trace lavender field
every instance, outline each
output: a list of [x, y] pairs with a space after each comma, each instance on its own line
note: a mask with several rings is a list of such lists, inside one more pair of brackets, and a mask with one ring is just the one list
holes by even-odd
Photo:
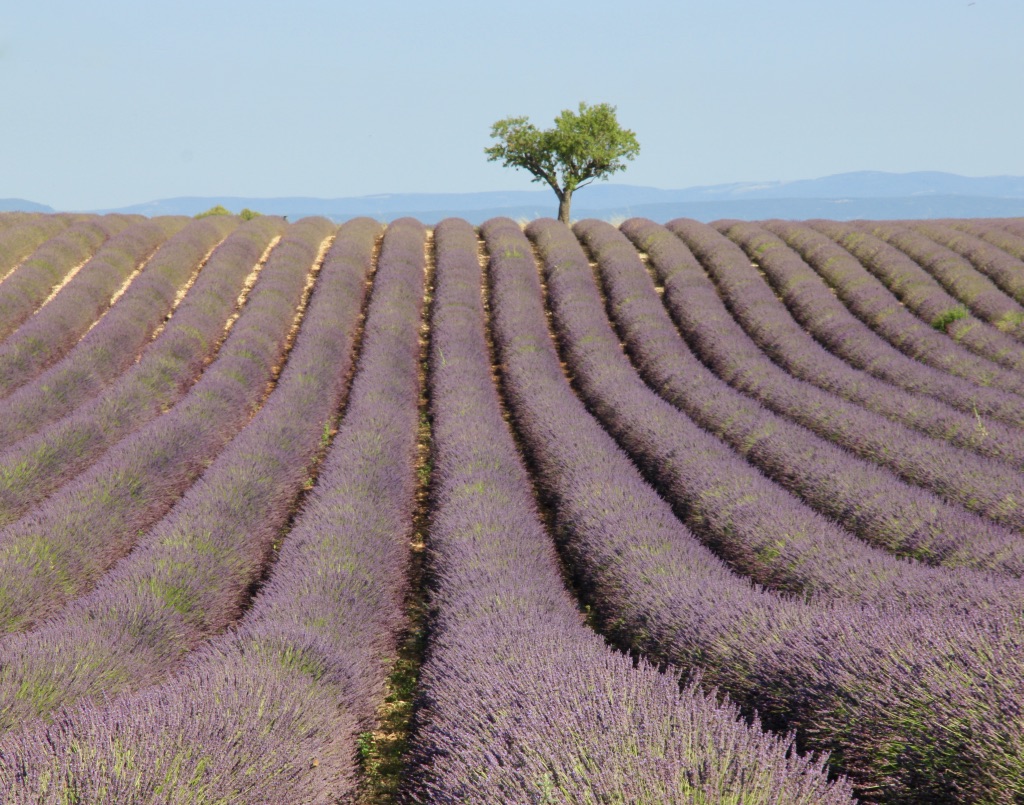
[[1024, 803], [1024, 220], [669, 222], [536, 221], [440, 222], [306, 219], [0, 214], [0, 803], [466, 803], [496, 805]]

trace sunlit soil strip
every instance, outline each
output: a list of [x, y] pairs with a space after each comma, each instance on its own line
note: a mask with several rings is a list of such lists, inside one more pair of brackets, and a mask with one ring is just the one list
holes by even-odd
[[[260, 258], [244, 281], [240, 292], [236, 300], [235, 311], [229, 318], [225, 324], [221, 341], [227, 338], [244, 307], [247, 299], [257, 280], [275, 248], [283, 237], [279, 235], [273, 238], [264, 251]], [[212, 356], [207, 362], [212, 361]]]
[[[201, 273], [208, 263], [212, 255], [223, 242], [223, 240], [208, 251], [199, 263], [187, 281], [176, 294], [169, 311], [164, 320], [154, 331], [150, 339], [155, 340], [165, 329], [171, 318], [195, 283]], [[280, 237], [279, 235], [265, 250], [257, 266], [261, 267], [265, 262], [273, 245]], [[135, 361], [141, 360], [141, 354]]]
[[[18, 223], [12, 223], [0, 235], [0, 257], [4, 262], [12, 252], [16, 254], [6, 268], [0, 265], [0, 284], [16, 273], [45, 243], [65, 233], [75, 223], [81, 221], [57, 215], [42, 215], [38, 220], [25, 219]], [[19, 241], [18, 235], [23, 233], [27, 230], [34, 230], [36, 234], [31, 234], [21, 239], [21, 246], [5, 242], [10, 236]]]
[[[121, 298], [128, 289], [132, 282], [143, 272], [159, 249], [164, 244], [160, 244], [157, 248], [144, 259], [126, 278], [121, 285], [110, 298], [107, 308], [87, 328], [79, 339], [79, 342], [100, 323], [109, 312], [116, 301]], [[191, 283], [197, 275], [198, 269], [193, 274], [189, 281]], [[208, 253], [205, 259], [210, 258]]]
[[357, 800], [361, 805], [386, 805], [395, 801], [405, 773], [413, 710], [427, 638], [427, 618], [429, 607], [426, 585], [426, 551], [429, 522], [432, 463], [428, 387], [430, 324], [436, 265], [434, 233], [428, 229], [424, 246], [425, 279], [423, 312], [419, 333], [419, 420], [416, 451], [416, 507], [409, 545], [408, 585], [405, 601], [405, 626], [400, 636], [395, 664], [387, 679], [385, 696], [376, 713], [376, 728], [360, 734], [357, 745], [362, 773]]
[[91, 256], [71, 268], [62, 280], [58, 284], [54, 286], [50, 293], [37, 309], [37, 312], [44, 307], [56, 297], [59, 292], [76, 276], [83, 267], [91, 261]]
[[271, 368], [271, 380], [268, 386], [268, 391], [272, 390], [293, 347], [307, 309], [311, 293], [323, 266], [326, 254], [335, 241], [336, 235], [332, 234], [321, 243], [307, 278], [295, 316], [285, 341], [285, 348], [280, 361]]

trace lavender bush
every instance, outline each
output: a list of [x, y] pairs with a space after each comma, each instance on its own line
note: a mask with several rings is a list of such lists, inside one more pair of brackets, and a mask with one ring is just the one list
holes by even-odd
[[229, 444], [176, 505], [98, 585], [95, 590], [28, 635], [0, 643], [0, 729], [9, 729], [26, 719], [82, 698], [155, 683], [201, 642], [234, 622], [267, 564], [343, 396], [352, 360], [351, 355], [374, 245], [380, 226], [366, 218], [347, 223], [339, 234], [341, 245], [327, 254], [296, 341], [273, 392], [253, 419]]
[[157, 340], [131, 368], [108, 389], [67, 416], [34, 434], [38, 421], [61, 402], [16, 393], [4, 401], [5, 417], [0, 422], [0, 433], [8, 440], [21, 439], [0, 454], [0, 527], [26, 514], [33, 506], [90, 467], [112, 445], [165, 412], [184, 395], [219, 351], [247, 276], [262, 264], [262, 255], [285, 228], [281, 219], [265, 217], [241, 227], [220, 247]]
[[[770, 241], [763, 254], [751, 255], [764, 264], [758, 264], [792, 316], [822, 345], [849, 364], [877, 378], [911, 393], [925, 395], [969, 414], [984, 425], [994, 420], [1013, 425], [1024, 424], [1024, 403], [1014, 394], [980, 386], [913, 359], [897, 349], [851, 313], [805, 259], [841, 264], [854, 258], [828, 238], [807, 228], [800, 231], [805, 253], [792, 260], [775, 260]], [[637, 242], [638, 248], [657, 250], [668, 249], [674, 254], [678, 252], [678, 240], [659, 227], [646, 230], [645, 243]], [[778, 243], [789, 248], [782, 236], [791, 237], [791, 223], [767, 222], [763, 224], [767, 235], [778, 239]], [[684, 261], [692, 262], [692, 256], [683, 256]]]
[[[683, 331], [691, 346], [712, 370], [735, 387], [755, 397], [767, 407], [865, 459], [888, 468], [909, 483], [919, 485], [978, 514], [1012, 528], [1024, 528], [1024, 501], [1017, 502], [1020, 476], [1016, 469], [923, 435], [796, 379], [774, 364], [746, 335], [719, 299], [710, 280], [694, 265], [689, 282], [703, 291], [699, 304], [687, 298], [688, 311], [701, 310], [700, 318], [690, 315]], [[831, 472], [847, 464], [843, 475], [861, 495], [877, 500], [881, 517], [873, 523], [860, 526], [872, 535], [902, 507], [874, 496], [893, 484], [892, 477], [846, 461], [841, 453], [815, 453], [821, 442], [794, 432], [778, 436], [779, 446], [804, 452], [805, 479], [789, 478], [790, 485], [816, 504], [834, 507], [828, 513], [855, 523], [861, 511], [851, 511], [835, 497]], [[674, 226], [715, 277], [719, 291], [732, 302], [734, 312], [758, 303], [751, 295], [770, 298], [772, 294], [752, 270], [742, 250], [711, 228], [696, 222], [674, 222]], [[938, 528], [940, 541], [959, 541], [963, 534], [986, 530], [952, 512], [942, 515], [940, 501], [917, 495], [916, 511], [907, 510], [907, 519], [928, 523], [932, 511], [946, 523]], [[794, 452], [787, 459], [776, 460], [773, 472], [785, 475], [794, 458]], [[816, 493], [812, 492], [810, 474], [817, 474]], [[901, 498], [908, 501], [915, 496], [909, 488]], [[923, 543], [920, 549], [931, 554], [933, 547]], [[753, 448], [749, 434], [740, 441]], [[762, 437], [773, 436], [774, 425]]]
[[[595, 257], [619, 336], [602, 320], [603, 306], [586, 260], [568, 230], [540, 221], [529, 228], [543, 256], [554, 318], [569, 367], [589, 408], [642, 468], [691, 529], [731, 565], [765, 585], [806, 595], [872, 602], [886, 606], [933, 607], [962, 611], [995, 606], [1017, 607], [1024, 586], [976, 573], [948, 573], [896, 560], [882, 551], [871, 549], [829, 520], [819, 516], [753, 469], [737, 452], [778, 482], [876, 545], [914, 553], [957, 567], [971, 563], [1024, 570], [1024, 554], [1002, 564], [1018, 540], [1015, 535], [949, 508], [765, 409], [727, 386], [690, 354], [668, 318], [631, 244], [609, 225], [585, 220], [574, 228]], [[693, 421], [664, 405], [638, 377], [619, 347], [620, 335], [647, 382], [692, 417]], [[714, 331], [715, 307], [699, 296], [686, 301]], [[972, 534], [967, 547], [960, 543], [964, 534]]]
[[14, 270], [36, 249], [49, 239], [55, 237], [74, 222], [70, 217], [57, 215], [43, 215], [19, 213], [5, 213], [0, 218], [3, 227], [0, 231], [0, 283]]

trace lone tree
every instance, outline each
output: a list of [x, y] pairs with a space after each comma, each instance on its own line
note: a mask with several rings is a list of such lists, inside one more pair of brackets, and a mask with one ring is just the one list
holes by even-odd
[[559, 201], [559, 220], [568, 224], [572, 193], [597, 179], [607, 179], [610, 174], [625, 169], [622, 159], [631, 160], [639, 153], [639, 144], [633, 131], [621, 127], [616, 118], [614, 106], [604, 103], [591, 106], [581, 102], [578, 113], [564, 109], [555, 120], [555, 128], [540, 131], [525, 117], [511, 117], [498, 121], [492, 126], [491, 135], [499, 143], [485, 149], [489, 161], [502, 161], [504, 167], [524, 168], [534, 175], [532, 181], [544, 181], [553, 189]]

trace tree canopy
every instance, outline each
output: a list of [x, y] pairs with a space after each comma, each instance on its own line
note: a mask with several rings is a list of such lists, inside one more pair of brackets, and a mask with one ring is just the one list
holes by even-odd
[[505, 118], [493, 124], [490, 136], [499, 142], [485, 149], [489, 161], [502, 161], [504, 167], [524, 168], [533, 175], [532, 181], [545, 181], [554, 191], [559, 201], [559, 219], [568, 224], [571, 198], [574, 191], [598, 179], [607, 179], [612, 173], [625, 169], [624, 160], [633, 160], [641, 149], [634, 132], [619, 125], [614, 106], [606, 103], [591, 105], [581, 102], [577, 111], [563, 110], [556, 118], [554, 127], [543, 131], [536, 128], [525, 116]]

